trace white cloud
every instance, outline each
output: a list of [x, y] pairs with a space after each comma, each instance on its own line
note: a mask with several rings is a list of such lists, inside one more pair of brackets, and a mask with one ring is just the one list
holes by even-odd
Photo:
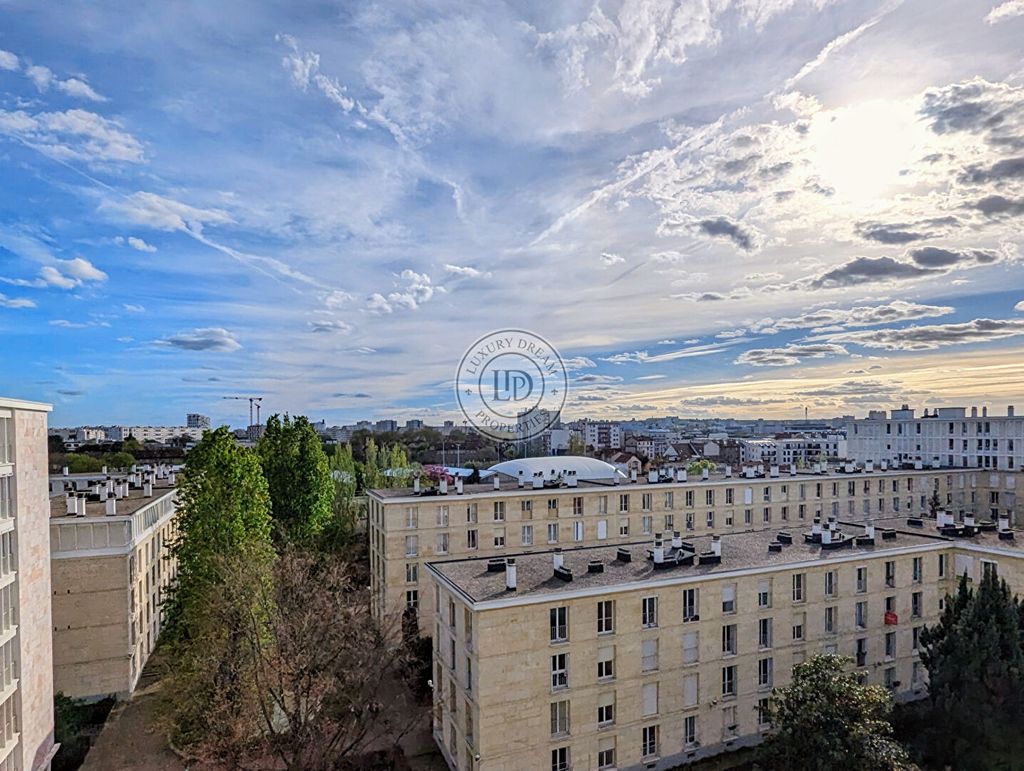
[[78, 280], [64, 275], [57, 269], [51, 266], [45, 266], [40, 269], [40, 275], [43, 282], [48, 285], [64, 289], [71, 289], [77, 287], [81, 282]]
[[37, 65], [31, 65], [25, 69], [26, 76], [31, 80], [38, 90], [42, 92], [48, 90], [53, 80], [54, 76], [51, 70], [45, 66]]
[[600, 260], [603, 265], [608, 266], [624, 263], [625, 259], [618, 254], [608, 253], [607, 252], [600, 255]]
[[199, 328], [179, 333], [157, 341], [158, 344], [183, 350], [192, 351], [209, 351], [232, 352], [242, 347], [233, 332], [220, 327], [212, 327], [208, 328]]
[[99, 94], [86, 82], [82, 79], [76, 78], [72, 78], [57, 82], [57, 88], [66, 94], [73, 97], [85, 99], [96, 102], [104, 102], [108, 100]]
[[1006, 1], [992, 8], [985, 17], [985, 21], [990, 24], [995, 24], [1013, 17], [1024, 15], [1024, 0], [1006, 0]]
[[736, 364], [748, 364], [755, 367], [778, 366], [787, 366], [801, 363], [807, 359], [815, 359], [838, 355], [847, 355], [848, 351], [840, 345], [825, 343], [815, 344], [790, 344], [783, 347], [773, 348], [752, 349], [742, 352], [735, 361]]
[[141, 305], [137, 304], [124, 304], [123, 307], [126, 312], [133, 313], [141, 313], [145, 312], [145, 307]]
[[829, 340], [842, 343], [853, 343], [866, 347], [894, 351], [913, 351], [928, 350], [955, 344], [980, 343], [1024, 335], [1024, 319], [997, 319], [979, 318], [967, 322], [946, 324], [913, 326], [901, 328], [889, 328], [842, 333], [828, 336]]
[[157, 251], [157, 247], [153, 246], [142, 239], [134, 236], [128, 236], [127, 241], [128, 245], [134, 249], [142, 252], [153, 253]]
[[734, 339], [743, 337], [747, 331], [745, 328], [737, 328], [739, 329], [727, 330], [723, 330], [715, 335], [716, 339]]
[[590, 358], [583, 356], [576, 356], [578, 357], [563, 358], [562, 363], [567, 371], [571, 371], [588, 368], [593, 368], [598, 365]]
[[0, 50], [0, 70], [13, 71], [19, 69], [19, 60], [17, 56], [11, 52], [1, 49]]
[[32, 308], [36, 307], [36, 303], [32, 300], [27, 298], [13, 298], [0, 293], [0, 307], [12, 309], [17, 309]]
[[366, 307], [368, 311], [378, 314], [389, 314], [399, 309], [414, 310], [432, 298], [435, 290], [429, 275], [418, 273], [410, 269], [402, 270], [399, 278], [407, 284], [401, 290], [388, 293], [386, 297], [379, 293], [372, 293], [367, 301]]
[[145, 160], [143, 146], [116, 121], [82, 109], [71, 109], [61, 112], [44, 112], [30, 114], [22, 110], [10, 111], [0, 110], [0, 133], [14, 138], [50, 157], [63, 161], [78, 160], [90, 163], [120, 162], [127, 163], [141, 163]]
[[490, 278], [491, 272], [486, 272], [470, 266], [461, 266], [450, 264], [445, 264], [444, 268], [446, 272], [453, 274], [470, 278]]
[[87, 259], [80, 257], [76, 257], [67, 261], [60, 261], [65, 273], [81, 282], [102, 282], [107, 280], [108, 276], [105, 272], [97, 268]]
[[353, 330], [353, 326], [345, 321], [329, 319], [322, 319], [309, 322], [310, 330], [316, 333], [328, 333], [347, 334]]
[[165, 231], [191, 231], [201, 233], [206, 224], [228, 224], [233, 220], [226, 211], [214, 208], [199, 208], [149, 192], [139, 191], [124, 198], [108, 199], [101, 204], [100, 209], [114, 214], [127, 221]]

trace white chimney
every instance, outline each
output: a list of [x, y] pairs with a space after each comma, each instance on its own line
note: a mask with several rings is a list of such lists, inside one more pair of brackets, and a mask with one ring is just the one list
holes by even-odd
[[147, 483], [143, 485], [143, 489], [144, 497], [149, 498], [153, 497], [153, 487], [151, 483]]
[[[418, 476], [415, 476], [413, 482], [413, 492], [417, 494], [420, 493], [420, 480]], [[151, 488], [152, 484], [148, 482], [148, 486]]]
[[130, 470], [133, 474], [137, 472], [138, 468], [137, 464], [132, 464], [130, 468]]
[[506, 590], [516, 591], [517, 583], [516, 563], [514, 558], [506, 558]]
[[534, 472], [532, 480], [532, 485], [533, 489], [541, 489], [543, 486], [543, 479], [542, 472]]
[[97, 494], [100, 502], [105, 502], [109, 497], [107, 493], [106, 488], [101, 485], [97, 486], [98, 490]]
[[1007, 408], [1007, 417], [1014, 417], [1015, 410], [1013, 405], [1008, 405]]
[[812, 534], [817, 535], [821, 534], [822, 530], [820, 519], [815, 518], [812, 525]]
[[578, 482], [577, 471], [573, 470], [569, 472], [567, 485], [573, 488], [578, 487]]
[[888, 461], [886, 460], [881, 460], [880, 463], [880, 470], [885, 471], [888, 469]]
[[637, 480], [637, 470], [634, 468], [630, 470], [630, 479], [631, 483], [635, 483]]
[[106, 485], [108, 494], [114, 493], [114, 483], [113, 479], [108, 478], [106, 481]]
[[705, 466], [702, 471], [702, 479], [704, 480], [708, 480], [709, 478], [709, 469]]
[[797, 474], [797, 467], [795, 463], [796, 462], [791, 462], [790, 467], [790, 476], [796, 476]]
[[[497, 473], [493, 477], [493, 490], [500, 490], [500, 479]], [[460, 487], [459, 492], [461, 492], [461, 482], [459, 486]]]
[[517, 482], [519, 488], [524, 488], [524, 470], [520, 469], [518, 472], [518, 477]]
[[62, 475], [65, 476], [69, 476], [69, 467], [67, 466], [63, 466], [62, 469]]
[[674, 531], [672, 536], [672, 540], [671, 544], [673, 549], [680, 549], [682, 546], [682, 540], [680, 531]]
[[439, 481], [439, 493], [442, 495], [446, 495], [448, 491], [448, 483], [446, 477], [442, 477]]
[[853, 463], [846, 463], [845, 466], [845, 472], [848, 473], [853, 473], [854, 469], [855, 468]]
[[725, 477], [727, 478], [731, 478], [733, 473], [732, 469], [731, 464], [725, 466]]
[[105, 512], [107, 516], [115, 516], [117, 513], [117, 506], [115, 498], [108, 498], [106, 502], [106, 508]]
[[661, 532], [655, 534], [653, 553], [653, 559], [654, 563], [659, 564], [663, 563], [664, 559], [664, 542]]
[[176, 483], [176, 473], [173, 472], [169, 473], [168, 478], [169, 485], [174, 486]]
[[772, 465], [769, 472], [771, 477], [776, 478], [774, 477], [779, 477], [780, 473], [780, 468], [776, 465]]
[[915, 460], [914, 466], [915, 470], [921, 470], [923, 469], [923, 465], [922, 461], [918, 459], [919, 460]]
[[1003, 514], [998, 516], [998, 530], [1002, 532], [1009, 530], [1009, 515]]
[[875, 536], [875, 525], [865, 525], [865, 536], [873, 539]]
[[744, 472], [744, 476], [747, 478], [753, 478], [755, 474], [755, 469], [752, 467], [745, 467]]
[[108, 466], [104, 465], [101, 469], [101, 473], [105, 476], [108, 472]]
[[679, 470], [677, 475], [677, 479], [679, 482], [686, 483], [688, 480], [688, 473], [685, 468]]
[[832, 539], [832, 531], [831, 527], [827, 527], [821, 530], [821, 542], [823, 545], [831, 543]]
[[865, 472], [872, 472], [874, 469], [874, 464], [873, 460], [866, 460], [864, 466]]
[[[459, 495], [463, 494], [463, 481], [461, 477], [456, 477], [455, 483], [456, 493]], [[497, 480], [497, 475], [495, 475], [495, 479]]]
[[721, 557], [722, 551], [721, 541], [721, 537], [717, 535], [712, 536], [712, 541], [711, 545], [713, 554], [718, 557]]
[[66, 498], [66, 504], [67, 514], [70, 515], [77, 514], [78, 510], [78, 499], [76, 495], [72, 494], [68, 494]]
[[975, 527], [975, 518], [973, 514], [965, 514], [963, 520], [963, 524], [968, 527]]
[[555, 570], [562, 568], [564, 564], [564, 560], [561, 547], [556, 547], [552, 553], [553, 559], [553, 566]]

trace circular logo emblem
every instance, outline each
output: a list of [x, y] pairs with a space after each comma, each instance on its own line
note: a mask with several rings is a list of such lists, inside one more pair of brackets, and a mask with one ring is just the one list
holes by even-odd
[[489, 333], [472, 344], [462, 357], [456, 375], [455, 388], [458, 404], [467, 421], [479, 432], [498, 441], [528, 440], [538, 435], [556, 423], [565, 402], [568, 378], [563, 361], [555, 348], [543, 338], [531, 332], [515, 329], [506, 329]]

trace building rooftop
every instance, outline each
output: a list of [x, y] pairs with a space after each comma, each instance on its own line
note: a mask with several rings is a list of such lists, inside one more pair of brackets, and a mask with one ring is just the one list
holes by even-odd
[[[550, 551], [506, 555], [515, 560], [516, 591], [506, 589], [506, 569], [499, 566], [506, 558], [477, 558], [428, 563], [430, 568], [453, 585], [469, 600], [476, 603], [515, 598], [552, 596], [567, 592], [608, 589], [647, 582], [668, 582], [751, 569], [822, 563], [840, 559], [856, 559], [904, 548], [948, 545], [951, 540], [934, 531], [876, 528], [873, 539], [867, 538], [865, 524], [835, 523], [839, 545], [814, 542], [813, 526], [790, 530], [764, 530], [682, 539], [682, 547], [673, 545], [671, 534], [665, 534], [663, 568], [656, 568], [652, 555], [656, 542], [651, 540], [623, 545], [574, 548], [559, 552], [564, 568], [571, 572], [571, 581], [555, 575], [556, 552]], [[715, 558], [716, 542], [720, 556]]]
[[[68, 514], [68, 495], [61, 492], [50, 496], [50, 519], [59, 518], [73, 520], [77, 518], [90, 517], [102, 518], [107, 517], [107, 503], [100, 500], [89, 491], [89, 495], [83, 498], [87, 491], [78, 491], [77, 514]], [[116, 499], [116, 516], [129, 516], [164, 496], [176, 488], [167, 479], [157, 479], [152, 488], [152, 496], [146, 497], [144, 487], [129, 487], [127, 497]], [[81, 511], [84, 499], [84, 513]]]
[[[533, 487], [533, 479], [525, 476], [521, 488], [518, 480], [500, 474], [494, 475], [484, 483], [464, 484], [460, 494], [455, 483], [447, 485], [447, 494], [441, 494], [436, 486], [429, 489], [425, 486], [419, 492], [410, 487], [374, 489], [370, 494], [384, 500], [406, 499], [409, 503], [449, 500], [461, 497], [516, 493], [527, 494], [569, 493], [574, 490], [605, 490], [625, 493], [633, 490], [652, 491], [670, 486], [722, 484], [731, 482], [738, 485], [766, 482], [800, 482], [831, 481], [867, 475], [874, 477], [909, 473], [997, 472], [993, 469], [950, 467], [934, 467], [923, 464], [917, 469], [912, 461], [899, 468], [878, 464], [869, 469], [862, 464], [822, 465], [816, 472], [814, 468], [798, 469], [794, 474], [788, 464], [762, 467], [759, 472], [755, 466], [745, 467], [753, 470], [753, 476], [747, 476], [744, 467], [733, 467], [728, 475], [723, 465], [704, 478], [698, 475], [687, 475], [686, 481], [680, 481], [670, 466], [657, 473], [657, 481], [651, 482], [647, 474], [640, 474], [635, 482], [627, 478], [621, 479], [585, 480], [576, 476], [570, 484], [563, 476], [561, 480], [546, 477], [540, 487]], [[558, 469], [561, 456], [550, 457], [551, 468]]]

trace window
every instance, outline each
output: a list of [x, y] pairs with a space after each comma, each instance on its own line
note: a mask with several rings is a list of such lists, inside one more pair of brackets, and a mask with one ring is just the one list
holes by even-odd
[[414, 506], [406, 507], [406, 529], [416, 529], [418, 525], [418, 507]]
[[664, 503], [663, 508], [667, 510], [672, 510], [674, 507], [674, 492], [669, 491], [664, 493]]
[[664, 515], [664, 529], [667, 531], [674, 531], [674, 515]]
[[418, 556], [418, 536], [416, 535], [405, 536], [405, 556]]
[[521, 500], [521, 519], [532, 519], [532, 500]]
[[696, 631], [690, 631], [683, 634], [683, 660], [684, 664], [696, 663], [699, 659], [699, 633]]
[[759, 581], [758, 588], [758, 608], [770, 608], [772, 605], [772, 583], [771, 579], [763, 579]]
[[501, 522], [505, 521], [505, 501], [495, 501], [493, 504], [493, 520], [497, 522]]
[[923, 558], [919, 557], [914, 557], [912, 563], [912, 579], [913, 583], [921, 583], [923, 579]]
[[685, 526], [687, 530], [695, 530], [695, 525], [694, 514], [691, 512], [687, 512], [685, 516], [686, 525]]
[[605, 540], [607, 537], [607, 520], [602, 519], [597, 521], [597, 540]]
[[437, 510], [436, 523], [439, 526], [448, 526], [449, 522], [449, 506], [445, 505], [439, 505]]
[[642, 598], [642, 626], [646, 628], [658, 627], [658, 598], [654, 596]]
[[920, 645], [920, 640], [921, 632], [923, 628], [922, 626], [916, 626], [912, 628], [912, 651], [916, 653], [919, 649]]
[[891, 613], [895, 612], [895, 596], [887, 596], [885, 599], [885, 613]]
[[770, 727], [770, 717], [771, 713], [770, 706], [770, 701], [769, 697], [759, 698], [757, 705], [757, 719], [759, 728], [764, 729]]
[[549, 498], [547, 501], [547, 510], [550, 516], [557, 516], [558, 508], [558, 498]]
[[804, 613], [794, 614], [792, 628], [792, 639], [795, 641], [800, 641], [804, 639], [806, 618]]
[[835, 619], [836, 609], [833, 605], [825, 608], [824, 623], [824, 628], [826, 633], [830, 634], [836, 631]]
[[733, 624], [731, 625], [726, 625], [722, 627], [722, 655], [737, 655], [737, 626]]
[[578, 517], [583, 515], [584, 508], [583, 503], [584, 498], [578, 496], [573, 498], [573, 515]]
[[825, 573], [825, 590], [824, 588], [825, 597], [836, 597], [838, 590], [837, 571], [832, 570]]
[[568, 613], [568, 608], [564, 606], [550, 609], [549, 613], [550, 627], [550, 642], [563, 642], [568, 640], [568, 625], [567, 621]]
[[759, 647], [763, 649], [772, 647], [773, 641], [773, 620], [770, 618], [759, 619]]
[[476, 523], [477, 519], [478, 503], [468, 503], [467, 506], [467, 510], [466, 523]]
[[691, 490], [687, 490], [685, 493], [685, 503], [686, 507], [694, 507], [694, 492]]
[[981, 559], [982, 577], [985, 578], [997, 576], [997, 563], [993, 561]]
[[722, 717], [723, 715], [723, 739], [729, 739], [735, 738], [738, 734], [737, 710], [735, 705], [731, 705], [723, 708]]
[[608, 514], [608, 495], [602, 495], [598, 497], [598, 514]]
[[684, 718], [683, 737], [683, 742], [685, 747], [690, 748], [696, 746], [698, 740], [697, 727], [697, 718], [694, 714]]
[[449, 549], [449, 533], [445, 532], [437, 533], [436, 554], [447, 554]]
[[408, 583], [418, 583], [418, 563], [408, 563], [405, 565], [406, 581]]
[[478, 532], [475, 528], [467, 531], [467, 548], [470, 550], [474, 550], [478, 548]]
[[555, 690], [568, 687], [568, 653], [560, 653], [551, 656], [551, 684], [552, 690]]
[[609, 680], [614, 678], [614, 646], [608, 646], [598, 649], [597, 674], [599, 680]]
[[865, 629], [867, 626], [867, 601], [860, 601], [855, 604], [855, 624], [858, 629]]
[[867, 638], [858, 638], [855, 643], [855, 662], [857, 667], [864, 667], [867, 663]]
[[912, 618], [920, 618], [923, 613], [923, 593], [919, 591], [912, 593], [911, 597], [912, 601], [911, 606], [911, 614]]
[[559, 536], [559, 527], [557, 523], [549, 523], [547, 526], [547, 539], [548, 543], [557, 543]]
[[522, 525], [521, 530], [521, 544], [524, 546], [529, 546], [533, 545], [533, 525]]
[[885, 586], [889, 588], [895, 587], [895, 583], [896, 565], [894, 561], [885, 561]]
[[770, 657], [759, 659], [758, 664], [758, 688], [771, 688], [773, 681], [773, 659]]
[[699, 590], [695, 588], [683, 590], [683, 622], [699, 620]]
[[794, 574], [792, 578], [792, 594], [793, 602], [803, 602], [805, 599], [805, 592], [806, 574]]
[[598, 634], [605, 634], [614, 632], [614, 601], [608, 600], [604, 601], [599, 601], [597, 605], [597, 628]]
[[641, 519], [641, 530], [642, 534], [649, 535], [653, 532], [653, 517], [649, 515], [644, 515]]
[[642, 511], [651, 511], [653, 507], [653, 503], [652, 501], [653, 497], [651, 493], [644, 493], [642, 496]]
[[657, 681], [653, 683], [645, 683], [642, 687], [642, 715], [646, 717], [658, 714], [659, 689]]
[[658, 755], [658, 726], [645, 726], [642, 730], [642, 755], [644, 759], [650, 758]]
[[722, 586], [722, 614], [732, 614], [736, 612], [736, 584], [727, 584]]
[[551, 725], [551, 736], [557, 736], [569, 734], [570, 730], [569, 723], [569, 715], [570, 704], [568, 700], [551, 703], [550, 707]]
[[737, 692], [737, 667], [733, 665], [722, 667], [722, 697], [735, 696]]
[[613, 725], [615, 718], [615, 696], [614, 692], [598, 694], [598, 704], [597, 721], [599, 726], [604, 726]]
[[406, 593], [406, 604], [407, 608], [416, 609], [419, 607], [419, 599], [418, 590], [408, 590]]
[[573, 540], [576, 542], [580, 542], [584, 540], [584, 522], [581, 520], [577, 520], [572, 523], [573, 531]]
[[867, 593], [867, 567], [858, 567], [856, 570], [856, 593]]
[[615, 747], [615, 737], [599, 738], [597, 760], [599, 769], [609, 769], [614, 768], [616, 764]]
[[629, 510], [629, 494], [619, 494], [619, 513], [627, 513]]
[[570, 760], [570, 747], [561, 747], [551, 750], [551, 771], [570, 771], [571, 767]]
[[699, 699], [699, 674], [686, 674], [683, 679], [683, 707], [692, 707], [697, 706]]
[[619, 536], [628, 536], [630, 531], [630, 522], [628, 518], [621, 518], [619, 521]]
[[706, 517], [706, 525], [708, 529], [713, 529], [715, 525], [715, 516], [713, 511], [708, 511]]
[[893, 659], [896, 655], [896, 632], [888, 632], [885, 636], [885, 655], [887, 659]]
[[947, 556], [946, 554], [939, 554], [938, 557], [938, 573], [940, 578], [944, 578], [946, 576]]

